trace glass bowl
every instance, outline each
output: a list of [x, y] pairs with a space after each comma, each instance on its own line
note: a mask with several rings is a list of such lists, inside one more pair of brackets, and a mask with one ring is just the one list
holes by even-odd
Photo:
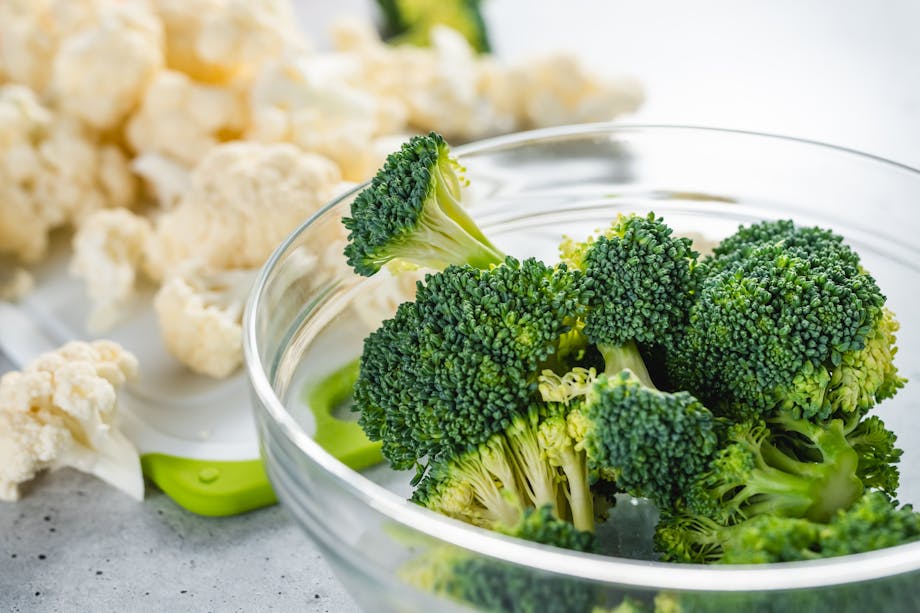
[[[920, 543], [835, 559], [756, 566], [695, 566], [657, 562], [646, 544], [655, 510], [636, 500], [621, 500], [604, 530], [619, 552], [615, 557], [570, 552], [514, 540], [437, 515], [407, 501], [409, 475], [378, 466], [356, 472], [337, 460], [312, 439], [315, 424], [303, 388], [359, 356], [363, 338], [394, 310], [412, 284], [382, 274], [366, 280], [351, 273], [341, 257], [341, 232], [340, 219], [347, 211], [356, 189], [333, 202], [301, 226], [277, 250], [261, 272], [245, 315], [245, 351], [265, 465], [281, 502], [322, 551], [356, 601], [367, 611], [427, 611], [470, 610], [449, 595], [451, 581], [433, 592], [418, 587], [420, 574], [436, 572], [445, 559], [463, 559], [487, 571], [479, 575], [502, 587], [485, 606], [495, 610], [590, 611], [594, 604], [612, 609], [628, 597], [636, 607], [683, 610], [845, 610], [870, 606], [903, 611], [914, 602], [912, 585], [920, 571]], [[717, 241], [744, 223], [781, 217], [832, 228], [860, 252], [901, 322], [896, 360], [902, 374], [912, 381], [877, 409], [903, 447], [901, 502], [920, 501], [920, 421], [913, 416], [920, 406], [920, 246], [920, 172], [882, 159], [817, 143], [766, 135], [713, 129], [596, 124], [535, 131], [475, 143], [454, 150], [467, 170], [470, 212], [499, 248], [516, 257], [538, 256], [553, 263], [562, 234], [580, 237], [608, 224], [619, 211], [656, 212], [678, 232]]]

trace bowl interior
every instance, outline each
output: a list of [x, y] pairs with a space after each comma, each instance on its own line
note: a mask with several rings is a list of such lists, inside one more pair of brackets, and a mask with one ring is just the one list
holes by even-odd
[[[747, 222], [788, 217], [801, 224], [833, 228], [862, 255], [864, 265], [876, 278], [901, 323], [896, 364], [909, 381], [899, 394], [876, 409], [904, 448], [900, 501], [920, 503], [920, 421], [913, 415], [920, 404], [920, 319], [914, 315], [920, 294], [920, 252], [914, 238], [920, 230], [920, 217], [915, 204], [920, 196], [920, 174], [906, 167], [841, 149], [777, 137], [702, 129], [655, 127], [585, 126], [543, 131], [488, 141], [457, 150], [470, 180], [467, 196], [472, 215], [497, 246], [513, 256], [557, 261], [557, 246], [564, 235], [581, 238], [608, 224], [619, 212], [656, 212], [680, 234], [691, 236], [700, 252]], [[270, 448], [279, 436], [348, 492], [356, 503], [371, 505], [393, 522], [418, 528], [419, 510], [406, 502], [411, 475], [379, 466], [357, 473], [344, 468], [307, 439], [316, 427], [303, 390], [360, 355], [363, 338], [412, 293], [415, 273], [358, 278], [345, 265], [340, 242], [326, 249], [329, 236], [341, 239], [340, 218], [347, 213], [353, 193], [333, 203], [295, 233], [276, 253], [263, 272], [247, 313], [247, 361], [260, 410], [263, 445]], [[875, 552], [853, 560], [819, 561], [785, 571], [777, 568], [737, 569], [745, 578], [737, 589], [776, 589], [870, 579], [920, 567], [920, 545], [900, 547], [896, 565], [888, 552]], [[616, 564], [626, 559], [654, 560], [647, 537], [655, 521], [654, 508], [626, 500], [599, 533], [610, 559], [592, 558], [592, 571], [565, 565], [550, 570], [627, 583], [632, 574]], [[664, 588], [725, 589], [725, 575], [717, 577], [708, 569], [652, 563], [649, 584]], [[480, 552], [494, 536], [465, 526], [455, 533], [451, 520], [432, 518], [432, 534]], [[297, 470], [281, 462], [274, 467], [268, 453], [270, 472]], [[574, 553], [533, 564], [543, 568]], [[530, 564], [527, 554], [514, 561]], [[349, 420], [346, 406], [340, 414]]]

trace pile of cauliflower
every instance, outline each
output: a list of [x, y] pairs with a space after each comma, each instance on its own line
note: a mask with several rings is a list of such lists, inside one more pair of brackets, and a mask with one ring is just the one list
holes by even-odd
[[[153, 303], [167, 350], [192, 370], [218, 379], [232, 374], [242, 362], [240, 321], [243, 302], [256, 272], [279, 242], [319, 207], [355, 183], [369, 178], [387, 154], [412, 133], [436, 130], [455, 142], [534, 127], [609, 119], [638, 108], [642, 92], [633, 80], [599, 78], [566, 54], [551, 55], [511, 66], [474, 52], [462, 36], [445, 27], [433, 30], [431, 48], [387, 46], [370, 24], [347, 21], [333, 28], [333, 50], [315, 52], [296, 29], [292, 6], [284, 0], [6, 0], [0, 4], [0, 256], [25, 267], [45, 257], [52, 230], [73, 229], [71, 273], [83, 280], [92, 308], [87, 329], [97, 335], [119, 323], [142, 282], [158, 287]], [[30, 287], [21, 269], [0, 278], [0, 295], [6, 300]], [[313, 266], [329, 266], [329, 258], [315, 257]]]

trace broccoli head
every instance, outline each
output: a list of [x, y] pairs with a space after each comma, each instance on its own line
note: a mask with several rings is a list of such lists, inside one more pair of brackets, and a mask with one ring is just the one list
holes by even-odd
[[601, 375], [580, 403], [574, 404], [568, 417], [570, 429], [583, 444], [592, 469], [615, 483], [618, 488], [634, 496], [648, 498], [660, 506], [669, 506], [689, 485], [690, 481], [705, 469], [718, 444], [715, 421], [711, 413], [696, 398], [685, 392], [667, 393], [645, 385], [629, 369], [612, 376]]
[[651, 212], [646, 216], [621, 214], [605, 232], [579, 243], [566, 239], [560, 247], [561, 260], [572, 268], [583, 271], [593, 293], [583, 331], [588, 340], [596, 345], [604, 359], [606, 373], [612, 375], [627, 367], [646, 383], [651, 383], [644, 360], [638, 347], [661, 345], [668, 336], [676, 333], [685, 324], [695, 285], [697, 253], [691, 249], [691, 239], [672, 236], [672, 229]]
[[818, 421], [849, 412], [864, 413], [878, 401], [892, 395], [903, 383], [892, 362], [897, 323], [884, 305], [885, 300], [874, 279], [859, 266], [858, 256], [835, 235], [818, 229], [796, 230], [790, 223], [773, 222], [743, 229], [722, 243], [712, 258], [703, 261], [699, 291], [689, 310], [689, 323], [667, 349], [668, 374], [672, 385], [695, 393], [714, 410], [741, 418], [785, 411]]
[[359, 423], [371, 440], [381, 440], [383, 454], [396, 469], [422, 467], [422, 461], [454, 456], [482, 445], [494, 435], [507, 429], [537, 396], [537, 381], [544, 364], [555, 355], [561, 337], [571, 330], [575, 321], [583, 315], [587, 292], [581, 274], [562, 267], [551, 268], [531, 258], [522, 262], [509, 258], [501, 265], [485, 271], [469, 266], [452, 266], [419, 282], [415, 300], [400, 305], [395, 316], [366, 338], [355, 389], [355, 409], [361, 412]]
[[461, 201], [462, 167], [450, 154], [448, 145], [440, 135], [432, 132], [428, 136], [414, 136], [396, 152], [390, 154], [369, 185], [357, 195], [351, 206], [351, 217], [343, 218], [343, 223], [350, 232], [344, 254], [356, 273], [365, 276], [372, 276], [387, 262], [399, 258], [419, 266], [440, 270], [449, 265], [467, 264], [481, 269], [501, 263], [505, 257], [486, 237], [464, 209]]

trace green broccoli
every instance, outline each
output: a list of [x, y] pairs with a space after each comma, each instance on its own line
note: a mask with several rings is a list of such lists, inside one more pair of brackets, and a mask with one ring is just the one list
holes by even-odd
[[588, 533], [593, 532], [596, 512], [604, 508], [603, 503], [595, 507], [585, 455], [567, 431], [564, 411], [559, 406], [533, 404], [529, 410], [513, 417], [510, 426], [484, 443], [458, 455], [434, 463], [413, 494], [412, 500], [428, 508], [463, 521], [491, 529], [517, 524], [523, 511], [533, 508], [549, 508], [557, 518], [569, 521], [579, 530]]
[[626, 367], [644, 382], [651, 385], [651, 378], [639, 348], [665, 345], [665, 339], [679, 332], [685, 324], [696, 281], [696, 252], [692, 250], [690, 239], [673, 237], [671, 228], [651, 212], [648, 216], [622, 215], [602, 234], [579, 243], [567, 238], [560, 247], [562, 261], [572, 268], [583, 271], [593, 292], [583, 332], [589, 341], [597, 346], [604, 360], [606, 374], [613, 375]]
[[359, 423], [371, 441], [382, 440], [382, 452], [395, 469], [416, 467], [424, 472], [423, 462], [449, 458], [475, 448], [504, 430], [537, 399], [537, 378], [545, 365], [554, 355], [561, 337], [572, 329], [573, 323], [583, 315], [587, 293], [580, 273], [547, 266], [532, 258], [521, 262], [509, 257], [502, 265], [486, 271], [469, 266], [452, 266], [429, 276], [418, 287], [415, 301], [401, 304], [395, 315], [365, 339], [355, 391], [355, 409], [360, 411]]
[[663, 517], [656, 532], [656, 543], [669, 561], [700, 562], [728, 564], [755, 564], [805, 560], [861, 553], [920, 539], [920, 515], [909, 505], [900, 508], [884, 492], [865, 492], [850, 508], [838, 510], [823, 523], [800, 517], [786, 517], [770, 514], [763, 514], [729, 525], [720, 524], [708, 518], [669, 513]]
[[670, 385], [693, 392], [714, 410], [739, 417], [766, 416], [781, 410], [818, 421], [853, 412], [863, 414], [880, 400], [892, 396], [903, 383], [893, 363], [895, 336], [898, 326], [873, 278], [859, 266], [858, 256], [831, 233], [817, 229], [798, 230], [786, 222], [769, 222], [740, 230], [723, 242], [713, 257], [702, 261], [699, 291], [689, 308], [689, 322], [678, 335], [668, 338], [667, 362]]
[[705, 469], [717, 446], [716, 423], [711, 413], [695, 398], [686, 392], [666, 393], [644, 384], [627, 368], [611, 377], [603, 373], [577, 402], [572, 402], [567, 419], [569, 431], [585, 450], [590, 470], [615, 483], [617, 488], [634, 496], [648, 498], [660, 506], [669, 506], [689, 485], [690, 481]]
[[[469, 553], [454, 547], [445, 546], [431, 549], [400, 569], [400, 576], [408, 583], [420, 589], [438, 594], [480, 610], [499, 613], [516, 612], [523, 613], [554, 612], [590, 613], [600, 596], [590, 583], [550, 575], [540, 576], [532, 571], [506, 562]], [[570, 523], [559, 520], [548, 506], [525, 510], [517, 523], [499, 529], [505, 534], [548, 545], [581, 551], [591, 551], [593, 547], [593, 534], [577, 531]]]
[[447, 266], [465, 264], [484, 269], [504, 261], [504, 255], [490, 242], [463, 208], [461, 201], [462, 167], [450, 154], [448, 145], [440, 135], [433, 132], [428, 135], [413, 137], [396, 152], [391, 154], [367, 187], [357, 195], [351, 206], [351, 217], [343, 218], [343, 224], [350, 231], [344, 253], [350, 266], [360, 275], [371, 276], [389, 261], [398, 258], [419, 266], [440, 270]]

